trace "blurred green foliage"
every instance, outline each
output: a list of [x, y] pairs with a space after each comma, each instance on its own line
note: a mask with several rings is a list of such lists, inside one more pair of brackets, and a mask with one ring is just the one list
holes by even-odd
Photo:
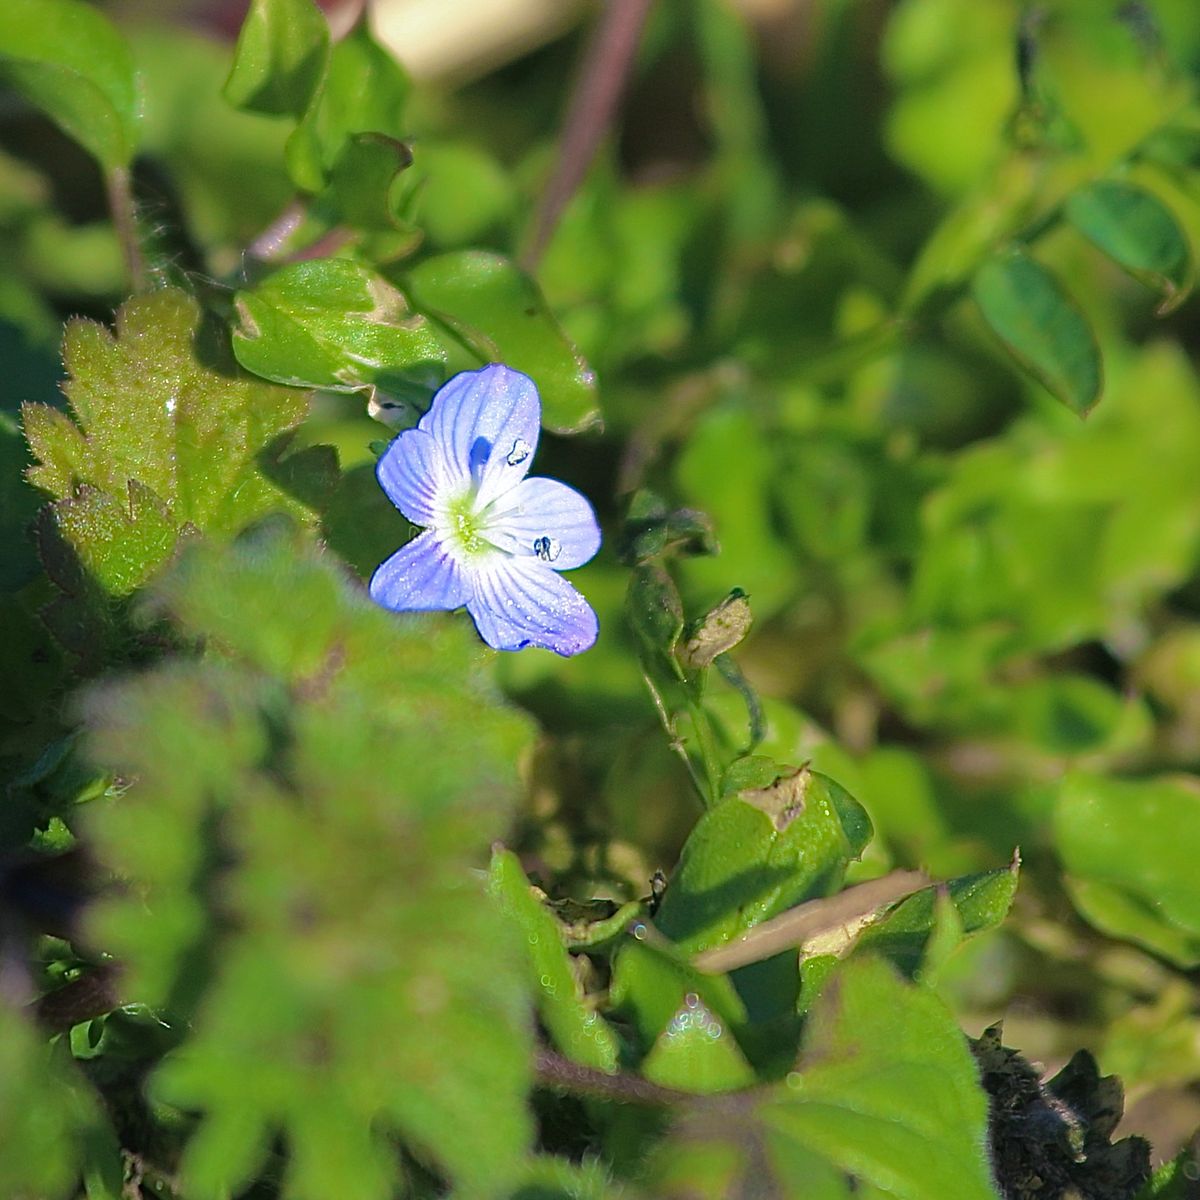
[[[235, 46], [123, 4], [11, 0], [0, 17], [0, 666], [0, 1175], [0, 1192], [22, 1198], [502, 1197], [521, 1200], [726, 1196], [1056, 1197], [1083, 1177], [1098, 1200], [1188, 1196], [1200, 1118], [1200, 898], [1200, 405], [1193, 284], [1200, 233], [1200, 29], [1190, 0], [843, 0], [763, 6], [669, 0], [650, 6], [619, 113], [538, 254], [535, 236], [587, 27], [469, 81], [417, 84], [362, 23], [336, 40], [311, 0], [254, 0]], [[607, 546], [572, 579], [601, 615], [600, 642], [580, 658], [485, 652], [462, 616], [374, 611], [362, 583], [410, 532], [373, 481], [374, 457], [449, 375], [493, 360], [531, 374], [544, 402], [540, 472], [569, 480], [597, 505]], [[1047, 1084], [984, 1027], [1006, 1017], [1005, 1043], [1065, 1070]], [[1003, 1131], [1034, 1112], [1054, 1129], [1015, 1148]]]

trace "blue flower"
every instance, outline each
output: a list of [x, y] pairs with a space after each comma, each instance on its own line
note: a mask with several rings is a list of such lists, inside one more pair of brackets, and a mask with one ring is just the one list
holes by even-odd
[[383, 490], [406, 518], [425, 530], [380, 565], [369, 582], [374, 601], [391, 610], [451, 610], [465, 605], [485, 643], [501, 651], [543, 646], [566, 657], [588, 649], [597, 639], [598, 619], [586, 600], [556, 572], [584, 565], [599, 549], [600, 531], [588, 500], [567, 485], [548, 478], [526, 478], [540, 433], [540, 399], [530, 378], [498, 363], [453, 377], [439, 390], [418, 426], [399, 435], [380, 458], [376, 473]]

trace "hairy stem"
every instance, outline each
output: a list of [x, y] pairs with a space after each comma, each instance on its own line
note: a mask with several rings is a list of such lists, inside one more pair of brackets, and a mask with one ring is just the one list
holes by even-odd
[[105, 183], [109, 208], [115, 232], [122, 251], [133, 291], [140, 292], [147, 290], [149, 283], [146, 264], [139, 238], [136, 205], [129, 168], [124, 167], [113, 167], [106, 172]]
[[575, 1063], [551, 1050], [541, 1047], [535, 1053], [535, 1076], [540, 1086], [577, 1095], [620, 1102], [641, 1104], [659, 1107], [677, 1106], [694, 1102], [696, 1097], [687, 1093], [658, 1085], [639, 1077], [621, 1074], [611, 1074]]
[[612, 120], [634, 59], [642, 27], [653, 0], [609, 0], [588, 51], [565, 118], [556, 168], [542, 196], [529, 243], [520, 260], [527, 270], [534, 271], [552, 236], [565, 207], [582, 180]]

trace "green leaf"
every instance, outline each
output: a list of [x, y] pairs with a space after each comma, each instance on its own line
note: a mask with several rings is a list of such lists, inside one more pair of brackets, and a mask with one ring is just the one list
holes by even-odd
[[[915, 1200], [954, 1196], [957, 1200], [997, 1200], [987, 1161], [987, 1105], [966, 1040], [934, 993], [902, 983], [882, 962], [870, 958], [843, 966], [828, 983], [809, 1020], [800, 1061], [783, 1084], [763, 1091], [757, 1103], [697, 1111], [679, 1121], [651, 1164], [653, 1194], [671, 1200], [694, 1196], [730, 1196], [753, 1187], [756, 1194], [844, 1200], [852, 1194]], [[720, 1161], [723, 1190], [709, 1191], [705, 1178], [715, 1161]]]
[[88, 844], [128, 885], [103, 899], [91, 913], [90, 935], [124, 962], [127, 995], [168, 1010], [189, 1034], [150, 1080], [154, 1097], [202, 1115], [182, 1159], [183, 1190], [200, 1200], [242, 1191], [279, 1133], [291, 1146], [283, 1193], [296, 1198], [390, 1194], [395, 1169], [390, 1141], [396, 1134], [429, 1157], [468, 1195], [497, 1196], [519, 1174], [532, 1128], [524, 1103], [532, 1052], [520, 945], [470, 869], [511, 819], [519, 782], [514, 764], [530, 740], [530, 724], [502, 704], [480, 675], [477, 643], [460, 620], [428, 616], [400, 618], [371, 606], [335, 563], [302, 538], [271, 526], [227, 547], [204, 542], [188, 549], [154, 594], [184, 638], [210, 647], [207, 658], [169, 663], [87, 694], [84, 712], [93, 759], [137, 781], [117, 800], [89, 811]]
[[1121, 181], [1102, 180], [1076, 191], [1068, 198], [1064, 209], [1067, 219], [1093, 244], [1136, 278], [1164, 295], [1159, 315], [1169, 313], [1185, 300], [1192, 287], [1191, 254], [1186, 235], [1172, 212], [1153, 194], [1137, 185]]
[[1195, 1150], [1189, 1147], [1183, 1150], [1174, 1158], [1161, 1164], [1137, 1194], [1134, 1200], [1190, 1200], [1194, 1194], [1197, 1171], [1197, 1158]]
[[96, 1128], [97, 1116], [90, 1094], [68, 1074], [69, 1060], [63, 1061], [62, 1047], [48, 1048], [42, 1035], [17, 1011], [6, 1002], [0, 1005], [0, 1125], [6, 1132], [0, 1147], [0, 1194], [7, 1196], [37, 1196], [52, 1200], [76, 1195], [76, 1167], [85, 1150], [84, 1140], [90, 1128]]
[[72, 0], [9, 0], [0, 7], [0, 80], [9, 83], [50, 116], [66, 132], [108, 169], [128, 165], [137, 149], [139, 117], [139, 94], [132, 56], [120, 34], [93, 5]]
[[836, 890], [848, 861], [860, 855], [872, 835], [869, 821], [862, 807], [834, 781], [805, 767], [794, 773], [780, 776], [765, 788], [747, 790], [723, 800], [701, 818], [688, 839], [656, 915], [657, 928], [687, 953], [697, 953], [724, 943], [795, 904]]
[[499, 850], [493, 853], [488, 888], [525, 943], [526, 963], [541, 1022], [560, 1051], [573, 1061], [611, 1073], [617, 1069], [618, 1045], [610, 1026], [586, 1003], [563, 939], [561, 924], [534, 894], [516, 856], [511, 851]]
[[733, 1038], [720, 1019], [707, 1008], [696, 994], [688, 993], [642, 1064], [642, 1073], [648, 1079], [661, 1085], [699, 1094], [709, 1094], [746, 1087], [755, 1083], [755, 1074]]
[[502, 362], [529, 375], [537, 383], [543, 406], [543, 425], [556, 432], [571, 433], [599, 424], [595, 377], [552, 316], [535, 282], [506, 258], [486, 251], [470, 250], [437, 256], [420, 263], [406, 276], [405, 286], [414, 307], [443, 326], [451, 338], [469, 349], [475, 366], [480, 362]]
[[681, 675], [674, 651], [684, 627], [682, 603], [678, 590], [666, 569], [655, 562], [636, 566], [632, 574], [626, 596], [626, 611], [630, 624], [647, 654], [657, 665], [666, 667], [668, 675], [677, 677]]
[[509, 219], [517, 208], [518, 193], [513, 181], [493, 156], [467, 142], [455, 142], [443, 138], [420, 146], [417, 159], [420, 181], [413, 219], [422, 227], [433, 246], [446, 249], [484, 241], [489, 233]]
[[303, 420], [308, 404], [304, 393], [264, 384], [226, 366], [194, 300], [179, 291], [165, 290], [131, 300], [118, 311], [115, 334], [98, 324], [77, 319], [67, 327], [63, 355], [70, 377], [64, 386], [74, 417], [45, 405], [25, 405], [24, 429], [37, 464], [28, 471], [30, 480], [57, 500], [51, 509], [57, 530], [78, 557], [88, 575], [110, 594], [125, 595], [140, 585], [171, 556], [180, 535], [192, 530], [227, 538], [267, 512], [285, 511], [305, 516], [311, 503], [333, 485], [337, 469], [321, 452], [284, 459], [280, 435]]
[[255, 289], [237, 293], [236, 303], [241, 325], [233, 335], [233, 350], [243, 367], [275, 382], [340, 391], [398, 387], [415, 378], [432, 386], [439, 380], [445, 355], [426, 318], [411, 311], [400, 292], [367, 268], [348, 259], [333, 258], [294, 263], [273, 274]]
[[973, 275], [971, 293], [989, 327], [1017, 362], [1078, 415], [1085, 415], [1099, 399], [1102, 388], [1102, 367], [1096, 337], [1083, 313], [1054, 277], [1044, 267], [1020, 251], [1011, 250], [987, 260]]
[[796, 593], [799, 564], [796, 554], [780, 537], [775, 503], [770, 493], [770, 482], [778, 470], [778, 436], [766, 433], [755, 418], [751, 401], [736, 392], [704, 414], [691, 431], [676, 462], [675, 474], [682, 498], [709, 513], [722, 544], [720, 556], [688, 558], [682, 565], [681, 585], [687, 595], [691, 584], [696, 594], [721, 595], [735, 584], [753, 598], [757, 618], [762, 621], [779, 612]]
[[908, 978], [918, 977], [923, 971], [938, 930], [938, 897], [946, 895], [957, 912], [962, 937], [997, 927], [1007, 915], [1015, 895], [1018, 879], [1018, 865], [1015, 861], [1011, 868], [969, 875], [919, 891], [898, 903], [885, 915], [864, 930], [854, 947], [854, 954], [864, 951], [887, 958]]
[[346, 140], [330, 172], [328, 188], [321, 194], [320, 203], [332, 210], [331, 224], [343, 223], [361, 229], [375, 231], [411, 230], [414, 242], [421, 236], [402, 217], [403, 195], [398, 195], [397, 180], [412, 163], [412, 152], [406, 143], [380, 133], [357, 133]]
[[609, 1000], [613, 1010], [631, 1022], [645, 1051], [649, 1051], [667, 1029], [675, 1015], [686, 1005], [688, 996], [695, 997], [709, 1015], [725, 1028], [739, 1031], [746, 1025], [746, 1009], [726, 975], [703, 973], [673, 946], [641, 940], [646, 931], [635, 926], [634, 936], [622, 942], [614, 964]]
[[1187, 970], [1200, 964], [1200, 879], [1193, 867], [1200, 852], [1200, 788], [1193, 777], [1167, 775], [1126, 781], [1077, 772], [1068, 778], [1061, 788], [1054, 814], [1056, 847], [1068, 873], [1066, 882], [1075, 905], [1088, 921], [1106, 933], [1143, 944]]
[[718, 548], [711, 519], [704, 513], [695, 509], [671, 510], [658, 494], [643, 488], [634, 495], [622, 528], [618, 552], [622, 560], [630, 565], [637, 565], [660, 556], [673, 555], [716, 555]]
[[374, 133], [397, 139], [404, 137], [404, 110], [410, 88], [407, 75], [392, 55], [375, 42], [365, 24], [361, 25], [333, 46], [323, 82], [287, 144], [285, 157], [289, 173], [296, 186], [308, 192], [320, 192], [349, 138], [357, 134]]
[[603, 1164], [594, 1158], [585, 1158], [580, 1166], [561, 1158], [539, 1157], [530, 1160], [522, 1176], [521, 1181], [511, 1193], [509, 1200], [617, 1200], [626, 1193], [622, 1190], [610, 1185], [608, 1173]]
[[329, 59], [330, 34], [325, 17], [312, 0], [253, 0], [239, 34], [233, 64], [223, 90], [226, 100], [237, 108], [268, 115], [303, 116], [323, 83]]

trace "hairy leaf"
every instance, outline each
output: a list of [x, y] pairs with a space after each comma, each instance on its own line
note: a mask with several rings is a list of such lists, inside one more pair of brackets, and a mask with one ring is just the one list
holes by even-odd
[[25, 432], [37, 463], [28, 473], [31, 481], [57, 499], [51, 510], [59, 534], [76, 553], [89, 577], [110, 595], [127, 595], [169, 558], [180, 535], [194, 530], [227, 538], [269, 511], [304, 514], [335, 481], [334, 464], [325, 450], [283, 459], [280, 435], [301, 421], [308, 407], [305, 393], [264, 384], [225, 366], [201, 325], [198, 305], [181, 291], [165, 290], [129, 301], [117, 312], [116, 333], [89, 321], [74, 321], [65, 333], [64, 358], [71, 377], [64, 386], [74, 417], [45, 405], [26, 405], [23, 412]]
[[70, 1080], [59, 1050], [48, 1048], [28, 1021], [7, 1003], [0, 1003], [0, 1122], [6, 1146], [20, 1147], [20, 1153], [0, 1153], [0, 1195], [16, 1197], [36, 1195], [51, 1200], [75, 1196], [76, 1173], [96, 1125], [97, 1112], [80, 1079]]
[[476, 651], [461, 623], [424, 616], [403, 621], [375, 608], [299, 538], [267, 529], [231, 548], [196, 546], [167, 577], [156, 594], [184, 635], [214, 648], [205, 661], [174, 663], [90, 693], [85, 708], [94, 756], [138, 782], [119, 800], [96, 813], [88, 828], [99, 854], [129, 885], [94, 913], [91, 936], [128, 964], [127, 996], [158, 1005], [195, 1028], [154, 1079], [156, 1095], [205, 1115], [182, 1164], [189, 1196], [222, 1196], [254, 1176], [275, 1133], [284, 1133], [292, 1150], [283, 1194], [297, 1198], [390, 1196], [393, 1167], [387, 1132], [398, 1133], [474, 1196], [498, 1195], [521, 1161], [531, 1127], [524, 1107], [529, 1048], [518, 945], [469, 870], [507, 821], [517, 782], [512, 762], [528, 735], [528, 725], [490, 695], [475, 667]]

